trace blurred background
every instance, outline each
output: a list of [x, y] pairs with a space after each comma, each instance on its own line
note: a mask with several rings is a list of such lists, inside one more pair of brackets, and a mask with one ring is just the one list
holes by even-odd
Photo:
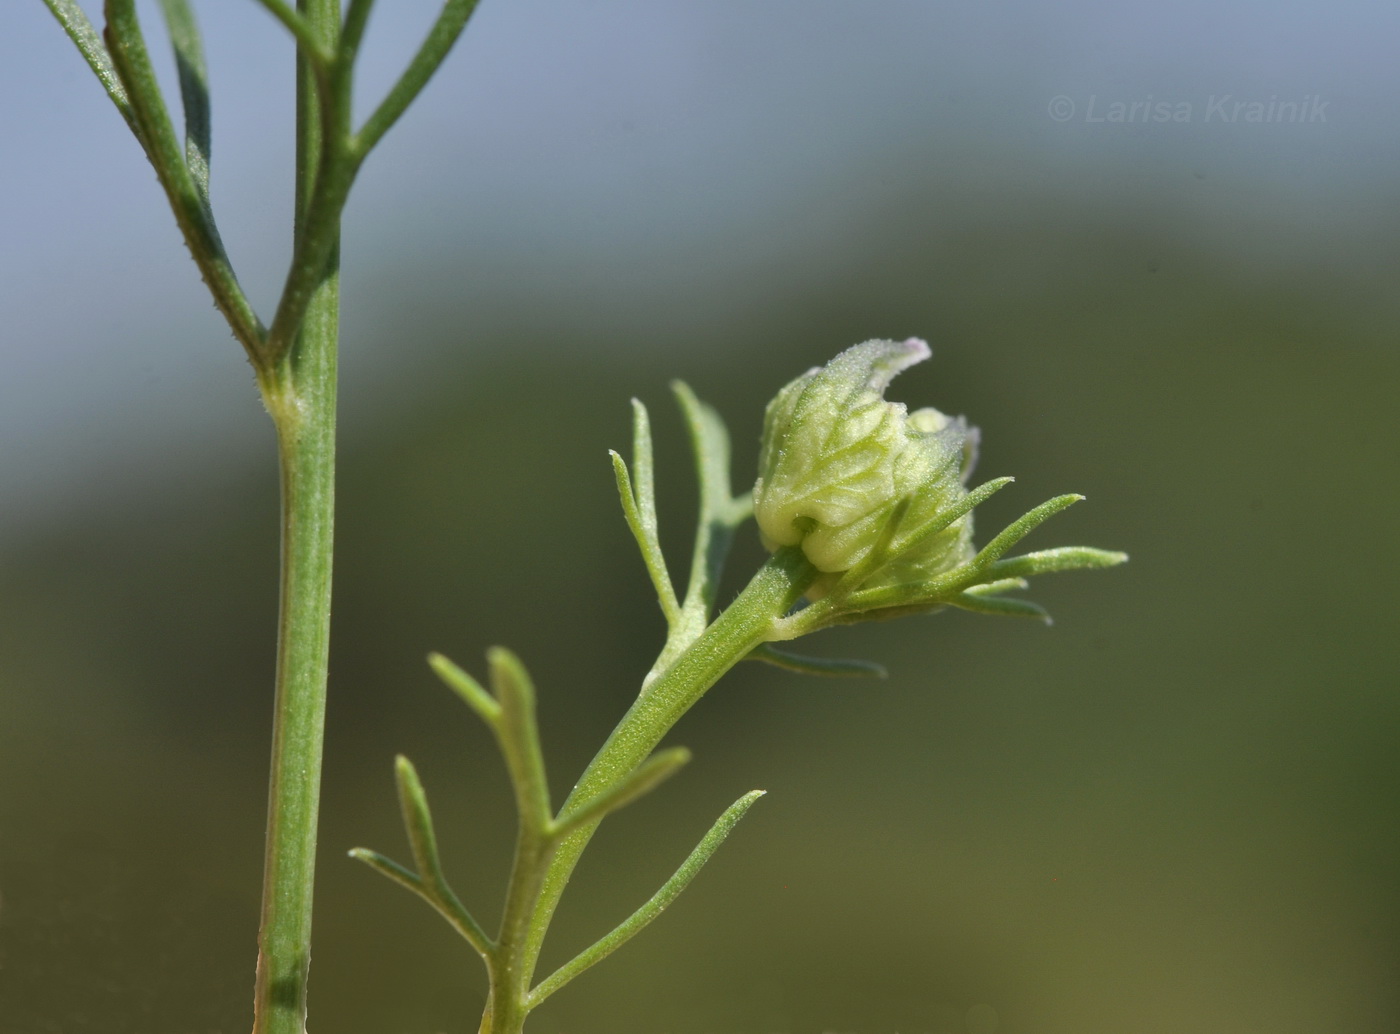
[[[753, 786], [770, 791], [684, 897], [638, 940], [556, 997], [530, 1021], [538, 1034], [1101, 1034], [1387, 1032], [1400, 1028], [1400, 709], [1394, 627], [1400, 99], [1400, 10], [1388, 4], [606, 2], [485, 0], [452, 58], [365, 168], [346, 216], [340, 540], [310, 1029], [345, 1034], [474, 1032], [485, 985], [478, 961], [424, 905], [344, 857], [357, 844], [405, 856], [390, 777], [396, 751], [419, 763], [459, 891], [493, 922], [513, 836], [507, 786], [488, 737], [422, 663], [434, 648], [479, 671], [486, 646], [508, 643], [534, 670], [556, 791], [562, 795], [627, 704], [661, 642], [661, 619], [618, 510], [605, 450], [628, 444], [630, 395], [653, 407], [665, 544], [683, 560], [695, 501], [687, 453], [666, 382], [681, 376], [731, 421], [739, 482], [752, 479], [762, 404], [792, 376], [869, 337], [926, 336], [936, 358], [899, 379], [892, 397], [965, 415], [984, 430], [980, 475], [1019, 477], [978, 514], [983, 535], [1053, 493], [1089, 496], [1030, 542], [1128, 549], [1130, 566], [1037, 583], [1054, 628], [956, 613], [825, 634], [803, 649], [885, 662], [887, 682], [824, 682], [748, 665], [721, 682], [672, 736], [697, 754], [685, 775], [607, 824], [565, 898], [544, 965], [559, 964], [645, 900], [728, 803]], [[270, 720], [277, 540], [273, 438], [243, 358], [208, 301], [146, 162], [97, 84], [38, 0], [8, 5], [0, 41], [0, 759], [0, 1030], [7, 1034], [231, 1034], [249, 1029]], [[279, 26], [251, 3], [196, 3], [207, 37], [214, 104], [213, 199], [240, 276], [265, 312], [275, 299], [289, 250], [292, 50]], [[362, 110], [387, 88], [434, 15], [426, 0], [381, 0], [367, 46]], [[762, 557], [744, 534], [731, 567], [733, 592]], [[141, 10], [160, 53], [154, 4]]]

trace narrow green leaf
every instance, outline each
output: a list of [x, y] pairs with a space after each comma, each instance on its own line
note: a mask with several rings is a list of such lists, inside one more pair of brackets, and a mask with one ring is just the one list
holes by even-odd
[[743, 796], [725, 811], [676, 872], [649, 900], [614, 930], [542, 981], [528, 996], [528, 1007], [533, 1008], [576, 977], [620, 947], [661, 914], [689, 884], [730, 833], [744, 814], [765, 791], [754, 790]]
[[685, 382], [676, 380], [671, 382], [671, 387], [685, 419], [695, 461], [698, 481], [701, 487], [702, 511], [715, 515], [731, 500], [730, 469], [730, 440], [724, 421], [715, 409], [699, 399]]
[[493, 731], [499, 723], [502, 711], [501, 705], [470, 675], [443, 655], [433, 652], [428, 657], [428, 664], [444, 683], [456, 693]]
[[131, 129], [140, 139], [140, 131], [125, 88], [121, 82], [106, 46], [84, 11], [75, 0], [43, 0], [99, 80], [103, 88]]
[[889, 672], [880, 664], [861, 660], [817, 658], [793, 654], [764, 644], [751, 651], [746, 659], [764, 662], [783, 669], [798, 673], [834, 677], [863, 677], [886, 678]]
[[682, 746], [658, 752], [610, 789], [593, 798], [577, 810], [563, 814], [552, 825], [551, 834], [557, 838], [622, 808], [648, 793], [670, 777], [691, 760], [691, 752]]
[[207, 72], [199, 30], [188, 0], [159, 0], [174, 49], [185, 120], [185, 159], [195, 189], [206, 210], [210, 212], [209, 189], [211, 142], [210, 102]]
[[340, 39], [341, 61], [353, 62], [364, 32], [375, 0], [349, 0], [346, 10]]
[[197, 185], [177, 136], [150, 60], [135, 9], [135, 0], [105, 0], [106, 25], [105, 38], [113, 67], [125, 89], [137, 126], [137, 135], [158, 176], [189, 249], [222, 314], [255, 363], [261, 361], [265, 331], [237, 281], [201, 189]]
[[654, 522], [648, 527], [638, 503], [638, 498], [625, 463], [619, 454], [610, 450], [618, 490], [625, 518], [636, 542], [657, 595], [658, 602], [670, 628], [679, 620], [680, 611], [664, 557], [661, 553]]
[[1040, 606], [1027, 600], [991, 595], [975, 595], [964, 592], [947, 597], [946, 603], [966, 610], [989, 615], [1023, 617], [1038, 619], [1048, 624], [1052, 623], [1049, 614]]
[[549, 829], [552, 814], [547, 780], [536, 718], [536, 699], [533, 684], [524, 666], [514, 654], [502, 647], [493, 647], [487, 654], [494, 694], [501, 706], [502, 719], [498, 726], [498, 737], [514, 783], [522, 821], [528, 821], [534, 829], [543, 831]]
[[970, 492], [954, 505], [914, 531], [907, 541], [902, 541], [898, 547], [901, 553], [907, 550], [913, 550], [926, 539], [943, 531], [1001, 489], [1014, 481], [1013, 477], [1006, 476], [985, 482]]
[[654, 466], [654, 452], [648, 411], [640, 399], [632, 398], [631, 403], [633, 411], [633, 442], [634, 492], [641, 523], [650, 540], [656, 541], [658, 528], [655, 501]]
[[188, 172], [148, 54], [135, 8], [135, 0], [104, 0], [106, 23], [104, 35], [112, 65], [126, 91], [135, 118], [140, 128], [138, 135], [164, 184], [167, 176]]
[[442, 872], [438, 855], [434, 828], [424, 790], [414, 767], [407, 757], [398, 755], [395, 762], [396, 783], [402, 816], [415, 864], [420, 874], [434, 885], [442, 881]]
[[962, 591], [967, 595], [982, 596], [997, 595], [1008, 591], [1028, 589], [1029, 584], [1024, 578], [1016, 577], [1008, 577], [971, 586]]
[[372, 850], [365, 848], [355, 848], [348, 852], [348, 856], [359, 861], [414, 893], [424, 897], [432, 903], [422, 882], [417, 875], [398, 863]]
[[1013, 546], [1033, 530], [1051, 517], [1086, 497], [1078, 494], [1066, 494], [1051, 499], [1037, 506], [1010, 524], [984, 547], [971, 562], [970, 567], [980, 567], [999, 559]]
[[990, 567], [991, 573], [1006, 577], [1025, 577], [1062, 571], [1112, 567], [1126, 562], [1129, 557], [1125, 553], [1086, 547], [1059, 547], [999, 560]]
[[698, 516], [688, 584], [682, 607], [687, 633], [697, 637], [708, 623], [723, 569], [729, 553], [736, 528], [752, 514], [752, 498], [737, 502], [732, 495], [730, 469], [730, 441], [726, 426], [716, 410], [700, 400], [686, 383], [677, 380], [670, 384], [685, 421], [693, 455], [698, 486]]
[[879, 535], [867, 554], [857, 563], [846, 571], [828, 595], [832, 605], [836, 605], [859, 587], [864, 580], [890, 560], [894, 541], [913, 501], [905, 496], [897, 501], [882, 524]]
[[398, 119], [440, 66], [455, 43], [476, 6], [477, 0], [447, 0], [425, 40], [401, 77], [356, 135], [354, 148], [360, 158], [369, 153], [387, 131]]

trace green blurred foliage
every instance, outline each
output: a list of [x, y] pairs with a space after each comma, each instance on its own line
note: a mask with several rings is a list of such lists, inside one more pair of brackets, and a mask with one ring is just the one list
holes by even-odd
[[[662, 624], [617, 508], [605, 449], [627, 446], [630, 394], [653, 407], [664, 540], [676, 563], [685, 557], [695, 490], [666, 380], [679, 375], [730, 419], [741, 480], [751, 478], [763, 402], [793, 375], [865, 337], [923, 335], [936, 358], [900, 379], [893, 397], [966, 415], [984, 430], [979, 477], [1019, 476], [978, 518], [984, 534], [1054, 492], [1083, 491], [1090, 499], [1037, 533], [1030, 545], [1089, 544], [1131, 552], [1126, 569], [1037, 582], [1055, 628], [951, 613], [824, 634], [803, 649], [878, 659], [893, 672], [887, 683], [820, 682], [754, 665], [727, 677], [676, 730], [697, 758], [682, 776], [606, 824], [564, 901], [545, 966], [590, 942], [652, 892], [729, 801], [754, 786], [770, 791], [678, 904], [640, 939], [559, 995], [531, 1021], [540, 1034], [998, 1031], [1002, 1034], [1388, 1032], [1400, 1024], [1397, 650], [1390, 599], [1396, 574], [1393, 289], [1370, 288], [1376, 270], [1230, 260], [1163, 222], [1063, 201], [953, 225], [927, 199], [872, 220], [832, 282], [776, 269], [770, 307], [696, 322], [658, 320], [651, 343], [620, 342], [606, 317], [562, 310], [568, 340], [471, 321], [450, 297], [404, 321], [405, 374], [390, 387], [405, 404], [364, 416], [376, 385], [347, 392], [312, 1030], [416, 1034], [473, 1030], [485, 984], [474, 956], [420, 903], [343, 856], [355, 844], [405, 856], [391, 789], [394, 752], [415, 759], [438, 818], [444, 858], [464, 899], [493, 920], [513, 836], [506, 782], [485, 732], [422, 663], [433, 648], [480, 672], [485, 646], [509, 644], [534, 672], [556, 794], [563, 794], [628, 702], [661, 641]], [[0, 557], [0, 1030], [12, 1034], [240, 1031], [249, 1025], [275, 613], [275, 486], [270, 435], [264, 460], [55, 520]], [[750, 534], [735, 552], [734, 585], [762, 556]]]

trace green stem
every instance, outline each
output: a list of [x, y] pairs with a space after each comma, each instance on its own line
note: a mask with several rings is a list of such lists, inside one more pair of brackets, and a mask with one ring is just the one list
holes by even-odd
[[[791, 608], [816, 574], [799, 549], [790, 548], [779, 551], [764, 565], [740, 595], [675, 662], [646, 687], [591, 762], [561, 810], [561, 815], [577, 810], [627, 776], [644, 762], [672, 726], [719, 678], [768, 637], [776, 622]], [[533, 901], [523, 963], [527, 980], [532, 975], [547, 928], [573, 870], [600, 820], [595, 818], [560, 840], [541, 882], [538, 897]], [[491, 1034], [514, 1034], [516, 1027], [490, 1027]]]
[[[326, 126], [314, 68], [303, 55], [297, 62], [297, 248], [302, 248], [309, 233], [328, 235], [325, 260], [293, 346], [268, 370], [260, 371], [260, 386], [278, 432], [282, 490], [282, 569], [276, 692], [262, 912], [255, 996], [254, 1034], [304, 1034], [328, 653], [333, 532], [336, 377], [338, 333], [338, 225], [314, 224], [307, 216], [314, 203], [315, 184], [327, 152], [322, 142], [335, 127]], [[300, 14], [328, 50], [333, 48], [339, 25], [339, 9], [334, 0], [301, 0]]]

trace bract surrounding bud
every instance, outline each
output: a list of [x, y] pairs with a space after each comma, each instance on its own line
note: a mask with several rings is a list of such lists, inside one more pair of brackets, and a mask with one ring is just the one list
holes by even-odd
[[[876, 340], [851, 347], [823, 367], [812, 369], [785, 387], [767, 407], [754, 511], [765, 544], [770, 550], [799, 544], [809, 560], [822, 573], [809, 596], [818, 599], [839, 574], [859, 564], [890, 531], [889, 559], [866, 585], [921, 581], [964, 562], [972, 556], [970, 514], [963, 515], [935, 534], [914, 538], [914, 533], [950, 511], [966, 496], [965, 480], [974, 462], [977, 434], [961, 417], [951, 418], [930, 407], [909, 414], [903, 404], [884, 400], [884, 393], [894, 375], [931, 355], [926, 342], [913, 338], [903, 342]], [[897, 510], [901, 511], [898, 530], [887, 527]]]

